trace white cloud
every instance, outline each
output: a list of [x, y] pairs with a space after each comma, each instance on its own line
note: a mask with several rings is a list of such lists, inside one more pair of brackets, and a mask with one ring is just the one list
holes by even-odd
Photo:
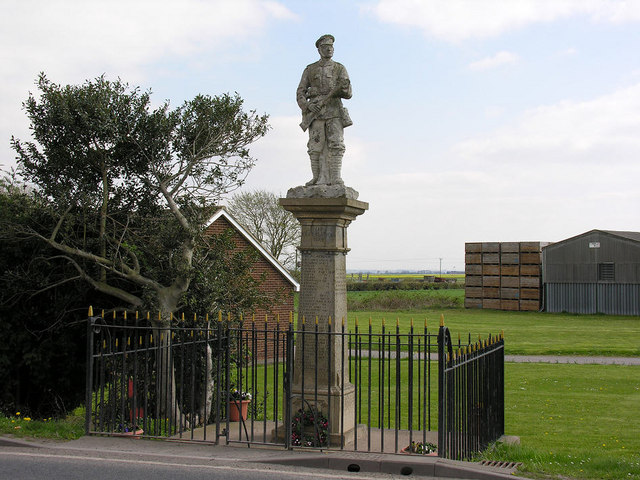
[[517, 63], [519, 59], [519, 55], [506, 51], [501, 51], [490, 57], [487, 57], [469, 64], [469, 69], [473, 71], [482, 71], [499, 67], [505, 65]]
[[622, 0], [438, 0], [379, 0], [378, 2], [365, 8], [384, 22], [419, 28], [427, 35], [447, 41], [456, 42], [472, 38], [483, 38], [492, 37], [536, 23], [546, 23], [573, 16], [584, 15], [597, 22], [623, 23], [640, 21], [640, 3]]
[[592, 100], [579, 102], [564, 101], [554, 105], [540, 107], [525, 113], [519, 121], [482, 138], [474, 139], [462, 143], [455, 149], [461, 157], [469, 159], [473, 158], [485, 161], [499, 162], [504, 158], [537, 159], [541, 164], [572, 158], [579, 158], [584, 162], [603, 161], [627, 164], [636, 163], [640, 155], [640, 83], [632, 86]]
[[[255, 0], [46, 0], [4, 0], [0, 20], [0, 57], [3, 67], [3, 80], [0, 84], [0, 103], [2, 110], [0, 117], [0, 139], [7, 139], [13, 134], [20, 138], [28, 136], [26, 119], [20, 108], [29, 90], [34, 91], [34, 82], [39, 72], [44, 71], [53, 82], [76, 84], [105, 73], [111, 80], [115, 74], [133, 84], [145, 84], [148, 67], [159, 61], [169, 64], [172, 60], [193, 61], [206, 55], [210, 61], [212, 55], [225, 52], [225, 48], [260, 36], [272, 21], [294, 21], [297, 17], [279, 2]], [[4, 151], [0, 157], [0, 163], [9, 166], [12, 162]]]

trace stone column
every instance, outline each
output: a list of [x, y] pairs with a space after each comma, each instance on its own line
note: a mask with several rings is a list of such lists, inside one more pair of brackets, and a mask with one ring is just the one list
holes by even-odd
[[[312, 404], [329, 419], [330, 442], [334, 445], [350, 442], [354, 432], [355, 388], [349, 379], [347, 341], [340, 335], [331, 335], [326, 332], [341, 332], [343, 319], [345, 333], [347, 330], [346, 270], [347, 240], [347, 229], [350, 223], [368, 208], [368, 203], [349, 198], [291, 198], [291, 191], [287, 198], [280, 199], [280, 204], [297, 218], [301, 225], [301, 285], [300, 289], [297, 330], [311, 333], [297, 335], [295, 349], [292, 393], [293, 397], [293, 412]], [[316, 330], [325, 334], [315, 335]]]

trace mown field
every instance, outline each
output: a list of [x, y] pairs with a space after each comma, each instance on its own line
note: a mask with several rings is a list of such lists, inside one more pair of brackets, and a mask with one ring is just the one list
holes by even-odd
[[349, 329], [354, 330], [356, 321], [361, 325], [367, 325], [370, 318], [375, 332], [380, 330], [383, 320], [387, 326], [398, 324], [401, 332], [408, 331], [413, 318], [414, 326], [422, 328], [426, 320], [429, 329], [437, 330], [441, 315], [454, 338], [459, 334], [464, 337], [470, 334], [473, 340], [492, 334], [496, 335], [503, 331], [506, 339], [505, 349], [507, 354], [528, 355], [640, 356], [640, 318], [631, 316], [582, 315], [538, 312], [515, 312], [475, 309], [465, 309], [461, 307], [465, 291], [461, 289], [442, 290], [371, 292], [348, 292], [349, 314]]
[[[520, 473], [531, 478], [586, 479], [640, 479], [640, 366], [507, 363], [505, 367], [505, 396], [506, 434], [520, 436], [521, 446], [498, 446], [484, 454], [483, 458], [524, 462]], [[441, 316], [455, 339], [459, 335], [475, 338], [504, 331], [506, 353], [524, 355], [571, 355], [640, 357], [640, 318], [628, 316], [554, 314], [535, 312], [512, 312], [485, 310], [469, 310], [462, 308], [464, 291], [458, 289], [436, 291], [348, 292], [349, 307], [349, 329], [354, 330], [356, 321], [367, 329], [370, 320], [374, 331], [381, 328], [382, 324], [408, 331], [413, 320], [414, 328], [423, 328], [426, 320], [428, 330], [437, 330]]]

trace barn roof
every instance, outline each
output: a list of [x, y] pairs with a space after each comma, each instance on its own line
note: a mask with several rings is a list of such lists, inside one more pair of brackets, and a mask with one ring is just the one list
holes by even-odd
[[296, 291], [299, 291], [300, 285], [284, 266], [247, 230], [223, 207], [220, 207], [209, 220], [206, 224], [208, 226], [212, 224], [221, 217], [228, 221], [251, 245], [255, 247], [262, 257], [264, 258], [289, 281]]
[[640, 232], [626, 231], [620, 231], [606, 230], [594, 229], [587, 232], [553, 243], [543, 248], [544, 249], [550, 248], [554, 248], [563, 244], [567, 242], [575, 240], [582, 237], [588, 236], [595, 233], [599, 233], [616, 237], [622, 238], [636, 242], [640, 243]]

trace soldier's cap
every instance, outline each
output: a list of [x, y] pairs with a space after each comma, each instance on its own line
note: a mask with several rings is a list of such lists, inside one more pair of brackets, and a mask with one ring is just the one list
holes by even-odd
[[324, 35], [323, 35], [317, 40], [315, 44], [316, 48], [319, 48], [321, 44], [329, 43], [333, 44], [335, 41], [334, 35], [326, 34]]

